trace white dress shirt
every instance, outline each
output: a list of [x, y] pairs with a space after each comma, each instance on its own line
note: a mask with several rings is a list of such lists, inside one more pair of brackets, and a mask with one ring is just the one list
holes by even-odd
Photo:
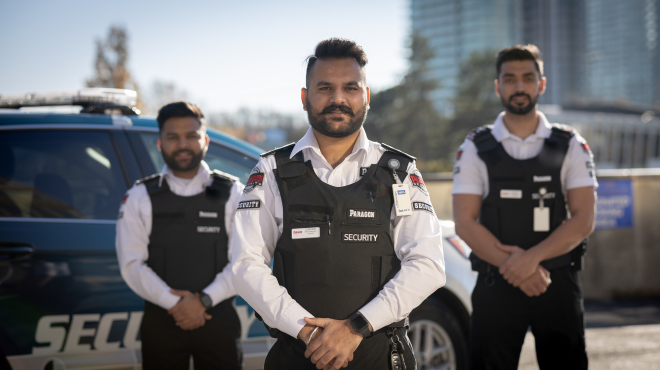
[[[142, 298], [169, 310], [179, 301], [180, 297], [172, 294], [169, 287], [146, 263], [149, 256], [148, 247], [152, 225], [152, 207], [150, 197], [144, 184], [138, 184], [129, 189], [120, 208], [119, 218], [117, 222], [116, 246], [121, 275], [132, 290]], [[198, 172], [193, 179], [185, 179], [176, 177], [166, 164], [163, 168], [160, 180], [166, 179], [171, 191], [178, 196], [188, 197], [200, 194], [213, 182], [211, 171], [206, 163], [202, 161]], [[203, 291], [210, 296], [214, 305], [236, 294], [233, 286], [231, 274], [231, 267], [229, 263]], [[229, 238], [228, 247], [228, 260], [231, 261], [231, 244], [233, 237], [233, 226], [234, 216], [243, 186], [240, 182], [235, 181], [231, 190], [229, 198], [225, 206], [225, 229]]]
[[[481, 195], [484, 200], [489, 192], [488, 170], [485, 163], [478, 155], [477, 147], [472, 140], [466, 139], [460, 147], [454, 169], [452, 194], [472, 194]], [[571, 140], [560, 173], [560, 181], [562, 185], [562, 191], [566, 197], [567, 190], [581, 187], [598, 186], [596, 178], [592, 154], [582, 146], [587, 142], [574, 130], [575, 134]], [[532, 158], [540, 154], [544, 144], [545, 139], [550, 137], [552, 132], [552, 126], [541, 112], [538, 112], [539, 122], [536, 131], [524, 140], [510, 133], [503, 121], [504, 111], [497, 118], [494, 124], [489, 126], [492, 134], [497, 141], [501, 142], [506, 152], [514, 159], [521, 160]]]
[[[241, 209], [236, 213], [235, 228], [235, 237], [232, 244], [233, 258], [234, 285], [237, 293], [249, 303], [261, 316], [267, 325], [279, 329], [295, 338], [305, 324], [303, 317], [314, 317], [293, 299], [284, 287], [280, 286], [269, 267], [278, 241], [283, 231], [283, 210], [280, 192], [272, 170], [276, 168], [275, 156], [271, 155], [261, 159], [257, 166], [264, 174], [263, 184], [242, 195], [241, 201], [261, 200], [261, 209]], [[396, 216], [393, 209], [390, 218], [391, 231], [395, 253], [401, 261], [401, 270], [388, 282], [375, 298], [359, 310], [372, 326], [376, 330], [403, 319], [427, 297], [445, 284], [446, 279], [440, 223], [435, 215], [425, 211], [413, 211], [412, 216]], [[334, 170], [322, 155], [311, 127], [294, 148], [291, 157], [302, 151], [305, 161], [310, 160], [317, 176], [324, 182], [335, 187], [344, 187], [360, 180], [360, 167], [367, 167], [378, 162], [385, 151], [380, 144], [368, 140], [365, 131], [361, 130], [352, 152]], [[403, 182], [409, 185], [411, 192], [411, 200], [431, 204], [429, 196], [411, 184], [409, 175]], [[408, 174], [416, 170], [415, 165], [412, 161], [407, 168]]]

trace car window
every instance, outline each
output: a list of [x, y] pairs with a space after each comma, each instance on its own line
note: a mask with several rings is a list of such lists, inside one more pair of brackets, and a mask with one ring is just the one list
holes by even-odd
[[0, 135], [0, 217], [92, 219], [116, 219], [121, 199], [127, 188], [127, 184], [109, 133], [105, 131], [85, 131], [27, 130], [4, 132]]
[[[239, 177], [240, 181], [245, 184], [251, 171], [257, 163], [257, 161], [249, 157], [215, 143], [211, 142], [209, 149], [206, 155], [205, 160], [211, 169], [216, 169], [233, 175]], [[157, 147], [157, 142], [159, 137], [159, 133], [147, 132], [141, 132], [139, 135], [142, 142], [146, 148], [152, 162], [157, 171], [161, 171], [165, 163], [160, 152]]]

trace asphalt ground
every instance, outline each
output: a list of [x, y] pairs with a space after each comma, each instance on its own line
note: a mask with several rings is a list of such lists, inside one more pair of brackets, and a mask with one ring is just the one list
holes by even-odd
[[[587, 351], [589, 359], [589, 368], [597, 370], [645, 370], [660, 369], [660, 299], [652, 299], [617, 301], [585, 302], [586, 335]], [[528, 331], [521, 355], [519, 370], [538, 370], [535, 354], [533, 335]]]

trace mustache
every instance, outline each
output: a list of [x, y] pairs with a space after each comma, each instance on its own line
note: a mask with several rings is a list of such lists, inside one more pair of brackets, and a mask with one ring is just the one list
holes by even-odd
[[183, 153], [187, 153], [194, 157], [195, 155], [195, 153], [193, 151], [185, 149], [183, 149], [172, 153], [171, 157], [176, 157], [178, 154]]
[[338, 110], [343, 113], [349, 114], [349, 115], [353, 116], [355, 115], [352, 109], [345, 105], [341, 105], [333, 104], [324, 108], [321, 112], [321, 114], [326, 114], [331, 113], [336, 110]]
[[517, 93], [513, 95], [509, 98], [509, 103], [511, 103], [511, 102], [514, 98], [519, 96], [526, 97], [530, 100], [531, 103], [532, 99], [530, 95], [525, 93]]

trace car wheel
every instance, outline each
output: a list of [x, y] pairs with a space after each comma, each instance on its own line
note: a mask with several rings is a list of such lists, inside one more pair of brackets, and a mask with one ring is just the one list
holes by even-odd
[[429, 298], [410, 313], [410, 328], [407, 332], [414, 350], [418, 370], [467, 370], [468, 352], [468, 345], [457, 318], [451, 310], [441, 302], [433, 298]]

